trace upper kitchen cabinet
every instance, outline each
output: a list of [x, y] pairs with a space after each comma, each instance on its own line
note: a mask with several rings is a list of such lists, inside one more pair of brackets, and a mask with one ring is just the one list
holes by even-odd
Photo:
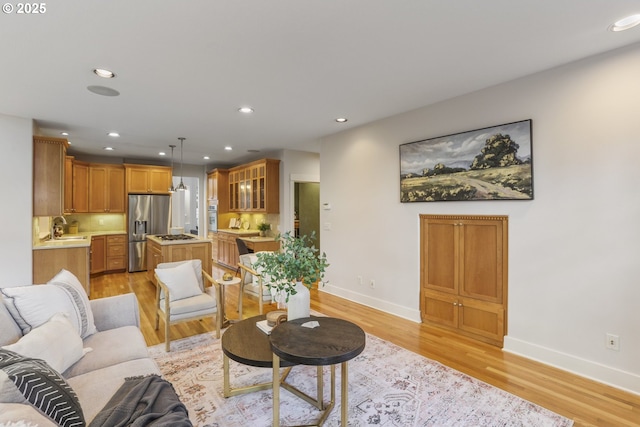
[[264, 159], [236, 167], [229, 170], [229, 211], [236, 212], [279, 213], [279, 160], [271, 159]]
[[169, 189], [171, 185], [172, 177], [172, 171], [171, 167], [159, 166], [149, 166], [143, 165], [125, 164], [126, 176], [126, 192], [132, 194], [169, 194]]
[[64, 171], [66, 154], [68, 143], [65, 138], [59, 138], [39, 136], [33, 136], [33, 216], [56, 216], [64, 214], [64, 187], [65, 175]]
[[89, 164], [84, 162], [76, 161], [73, 156], [67, 156], [65, 162], [64, 198], [64, 210], [65, 214], [86, 213], [89, 211]]
[[229, 181], [229, 171], [221, 169], [214, 169], [207, 174], [207, 197], [210, 203], [218, 206], [217, 213], [225, 213], [229, 212], [229, 189], [228, 185]]
[[123, 167], [119, 165], [103, 164], [89, 164], [89, 212], [94, 213], [125, 213], [125, 172]]

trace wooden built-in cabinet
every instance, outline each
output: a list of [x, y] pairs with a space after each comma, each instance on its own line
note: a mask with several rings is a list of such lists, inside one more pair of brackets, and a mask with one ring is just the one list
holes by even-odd
[[89, 246], [82, 247], [60, 248], [33, 250], [33, 284], [42, 284], [46, 283], [56, 275], [63, 268], [74, 274], [83, 286], [88, 295], [90, 295], [89, 266]]
[[237, 236], [233, 234], [221, 232], [217, 232], [217, 263], [232, 268], [237, 268], [239, 257], [236, 240]]
[[251, 163], [235, 167], [229, 170], [228, 184], [229, 192], [229, 211], [234, 212], [279, 213], [279, 160], [271, 159], [263, 159]]
[[106, 271], [110, 272], [119, 271], [125, 271], [127, 267], [127, 236], [123, 234], [119, 235], [106, 235]]
[[124, 169], [121, 165], [101, 164], [89, 164], [89, 212], [94, 213], [125, 213], [125, 173]]
[[126, 176], [126, 193], [131, 194], [169, 194], [169, 188], [171, 187], [172, 175], [172, 168], [163, 166], [151, 166], [143, 165], [125, 164]]
[[229, 171], [221, 169], [214, 169], [207, 174], [207, 198], [210, 204], [215, 204], [218, 208], [217, 210], [218, 214], [229, 213]]
[[64, 193], [65, 171], [64, 171], [68, 141], [63, 138], [59, 138], [39, 136], [33, 136], [33, 216], [56, 216], [64, 214]]
[[90, 272], [92, 275], [95, 274], [102, 273], [106, 271], [106, 238], [103, 234], [99, 236], [91, 236], [90, 265]]
[[65, 214], [85, 213], [89, 212], [89, 164], [85, 162], [76, 161], [73, 156], [66, 156], [65, 165], [64, 198], [64, 210]]
[[454, 330], [464, 335], [502, 347], [507, 328], [507, 314], [508, 216], [482, 216], [420, 215], [421, 235], [421, 315], [423, 322]]
[[113, 235], [94, 235], [91, 239], [91, 252], [90, 273], [93, 275], [108, 272], [125, 271], [127, 267], [127, 239], [125, 234], [115, 234]]

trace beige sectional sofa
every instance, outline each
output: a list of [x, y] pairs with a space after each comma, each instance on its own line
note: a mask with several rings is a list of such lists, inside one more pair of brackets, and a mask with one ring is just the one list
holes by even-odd
[[[81, 295], [76, 292], [73, 275], [64, 270], [45, 285], [34, 285], [27, 287], [0, 289], [0, 347], [38, 359], [51, 360], [51, 366], [57, 365], [65, 371], [60, 373], [77, 396], [86, 424], [90, 423], [124, 382], [125, 378], [160, 373], [155, 361], [149, 357], [145, 341], [139, 329], [139, 309], [134, 293], [89, 301], [85, 294]], [[50, 426], [58, 425], [48, 416], [20, 396], [0, 365], [0, 427], [19, 420], [27, 425]], [[30, 322], [38, 323], [48, 316], [52, 319], [41, 325], [26, 325]], [[63, 312], [73, 311], [62, 315], [49, 316], [53, 312]], [[63, 332], [71, 327], [79, 333]], [[74, 353], [71, 349], [78, 346]]]

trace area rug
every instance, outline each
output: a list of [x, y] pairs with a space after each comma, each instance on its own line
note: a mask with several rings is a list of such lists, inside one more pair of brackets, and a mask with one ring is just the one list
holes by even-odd
[[[375, 426], [398, 427], [454, 426], [552, 426], [556, 427], [572, 426], [572, 421], [532, 403], [450, 368], [371, 335], [367, 334], [366, 349], [349, 363], [349, 427]], [[266, 427], [272, 425], [272, 390], [265, 390], [228, 398], [223, 397], [222, 351], [219, 340], [209, 333], [171, 342], [172, 351], [166, 354], [163, 343], [149, 348], [151, 356], [156, 360], [164, 377], [171, 382], [187, 407], [193, 424], [200, 427]], [[312, 424], [320, 415], [315, 408], [281, 388], [281, 425]], [[230, 361], [232, 388], [271, 381], [271, 369], [249, 367]], [[316, 367], [295, 366], [287, 380], [311, 396], [315, 395]], [[336, 406], [324, 425], [332, 427], [340, 425], [340, 366], [336, 368], [337, 386]], [[325, 368], [325, 400], [329, 399], [329, 368]]]

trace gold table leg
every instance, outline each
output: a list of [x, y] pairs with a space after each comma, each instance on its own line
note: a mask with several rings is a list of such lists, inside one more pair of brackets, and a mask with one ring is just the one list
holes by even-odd
[[280, 359], [274, 352], [273, 357], [273, 377], [272, 381], [273, 389], [273, 427], [279, 427], [279, 419], [280, 397], [280, 379], [279, 377]]
[[347, 427], [348, 409], [348, 362], [344, 361], [341, 365], [341, 423], [343, 427]]

